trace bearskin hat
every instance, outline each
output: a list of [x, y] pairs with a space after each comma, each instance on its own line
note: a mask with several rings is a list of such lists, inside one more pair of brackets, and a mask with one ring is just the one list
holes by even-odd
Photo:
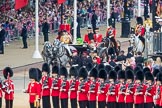
[[126, 79], [132, 79], [133, 82], [134, 78], [134, 75], [133, 70], [126, 70], [125, 76], [126, 74]]
[[98, 65], [97, 70], [100, 71], [101, 69], [105, 69], [105, 65], [102, 63]]
[[88, 73], [86, 69], [87, 68], [82, 67], [79, 69], [79, 73], [78, 77], [83, 77], [83, 79], [86, 79], [88, 75]]
[[86, 68], [88, 72], [91, 71], [91, 70], [93, 67], [92, 63], [88, 63], [86, 66]]
[[127, 66], [125, 70], [125, 71], [129, 70], [133, 71], [133, 70], [132, 66]]
[[147, 67], [146, 66], [143, 70], [143, 73], [150, 72], [151, 74], [151, 70]]
[[42, 72], [47, 72], [48, 75], [50, 72], [50, 66], [46, 63], [45, 62], [42, 66]]
[[35, 79], [37, 82], [39, 78], [38, 70], [35, 68], [30, 68], [29, 71], [29, 78], [31, 79]]
[[139, 24], [143, 25], [143, 21], [142, 17], [138, 17], [136, 18], [137, 24]]
[[78, 76], [78, 72], [76, 68], [77, 67], [72, 66], [69, 71], [69, 75], [72, 76], [78, 77], [76, 76]]
[[136, 66], [134, 69], [134, 73], [135, 75], [138, 71], [142, 71], [142, 69], [138, 66]]
[[59, 74], [60, 69], [59, 68], [58, 66], [53, 66], [52, 69], [52, 75], [54, 73]]
[[40, 82], [40, 81], [42, 77], [42, 73], [40, 69], [38, 68], [36, 68], [38, 73], [38, 79], [36, 81]]
[[142, 63], [138, 63], [136, 66], [137, 68], [137, 66], [141, 68], [142, 70], [143, 68], [143, 67]]
[[103, 78], [105, 81], [107, 79], [107, 75], [106, 70], [102, 69], [99, 71], [99, 78]]
[[62, 66], [60, 69], [60, 75], [66, 76], [64, 77], [67, 78], [68, 72], [66, 67]]
[[109, 74], [109, 79], [113, 79], [116, 80], [117, 79], [117, 75], [115, 71], [113, 70], [111, 70]]
[[118, 73], [118, 79], [125, 79], [125, 71], [123, 70], [119, 70]]
[[96, 79], [98, 76], [98, 70], [95, 68], [94, 68], [90, 71], [90, 75], [88, 76], [93, 77]]
[[114, 68], [114, 70], [117, 74], [119, 70], [120, 71], [122, 69], [120, 65], [116, 65]]
[[4, 78], [7, 79], [8, 75], [10, 76], [8, 77], [12, 77], [13, 75], [13, 70], [9, 67], [5, 67], [3, 71]]
[[162, 83], [162, 72], [159, 72], [156, 77], [157, 82], [158, 81], [161, 81]]
[[145, 74], [145, 80], [151, 80], [153, 82], [154, 81], [154, 77], [153, 77], [152, 73], [147, 71]]
[[105, 68], [105, 69], [107, 73], [108, 75], [109, 73], [112, 69], [113, 69], [110, 65], [106, 65]]
[[156, 75], [161, 71], [158, 69], [154, 69], [153, 72], [153, 76], [156, 77]]
[[136, 76], [136, 80], [140, 80], [142, 82], [144, 79], [144, 74], [140, 69], [138, 72], [137, 70]]

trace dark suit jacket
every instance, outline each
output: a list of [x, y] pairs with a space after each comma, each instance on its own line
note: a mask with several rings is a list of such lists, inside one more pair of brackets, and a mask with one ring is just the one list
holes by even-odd
[[0, 44], [4, 42], [3, 41], [5, 40], [5, 30], [3, 28], [0, 32]]

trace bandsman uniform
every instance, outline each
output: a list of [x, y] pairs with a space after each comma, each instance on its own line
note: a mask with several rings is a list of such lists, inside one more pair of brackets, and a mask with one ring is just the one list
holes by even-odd
[[145, 75], [146, 85], [145, 86], [146, 88], [144, 89], [146, 89], [144, 97], [145, 99], [144, 107], [147, 108], [152, 108], [154, 105], [153, 97], [155, 94], [155, 87], [153, 83], [154, 83], [154, 78], [151, 72], [146, 72]]
[[30, 68], [29, 71], [29, 77], [31, 82], [28, 84], [28, 87], [26, 91], [25, 92], [25, 93], [29, 93], [29, 98], [30, 108], [40, 108], [40, 103], [41, 89], [40, 83], [38, 82], [39, 78], [40, 75], [38, 74], [40, 74], [38, 70], [35, 68]]
[[134, 79], [134, 75], [132, 70], [128, 69], [127, 71], [126, 69], [126, 86], [125, 99], [124, 98], [125, 102], [125, 108], [133, 108], [134, 98], [134, 82], [133, 84]]
[[102, 69], [99, 71], [99, 79], [98, 90], [98, 94], [97, 92], [98, 96], [98, 100], [97, 98], [98, 102], [98, 108], [105, 108], [106, 104], [106, 96], [108, 88], [108, 87], [105, 81], [106, 81], [107, 77], [107, 75], [106, 70]]
[[61, 67], [60, 70], [61, 86], [60, 87], [60, 96], [61, 104], [61, 108], [68, 108], [68, 98], [69, 84], [69, 80], [68, 82], [67, 77], [68, 73], [66, 67]]
[[145, 91], [144, 88], [145, 88], [142, 82], [143, 82], [144, 78], [144, 75], [142, 71], [140, 69], [138, 72], [137, 70], [136, 76], [135, 87], [134, 100], [135, 108], [144, 108], [144, 95]]
[[79, 82], [77, 78], [78, 74], [77, 68], [73, 66], [74, 67], [71, 67], [69, 71], [70, 73], [71, 80], [70, 81], [70, 89], [69, 87], [70, 96], [71, 108], [77, 108], [77, 94]]
[[117, 75], [115, 71], [111, 70], [109, 74], [109, 82], [108, 86], [107, 99], [106, 98], [107, 104], [107, 108], [116, 108], [117, 107], [116, 102], [116, 98], [118, 94], [118, 90], [116, 84], [115, 84], [117, 77]]
[[59, 67], [57, 66], [53, 66], [52, 71], [52, 83], [51, 90], [52, 88], [51, 97], [52, 95], [53, 108], [60, 108], [59, 103], [59, 97], [60, 91], [61, 81], [59, 77]]
[[125, 82], [125, 71], [121, 70], [118, 71], [118, 76], [119, 84], [117, 86], [118, 90], [118, 94], [117, 98], [118, 108], [125, 108], [125, 101], [124, 101], [126, 89]]
[[88, 103], [89, 107], [90, 108], [96, 108], [96, 99], [98, 88], [97, 78], [98, 76], [98, 72], [96, 68], [93, 68], [90, 72], [90, 76], [89, 74], [90, 80], [89, 86], [90, 84], [89, 88], [88, 97], [88, 99], [89, 105]]
[[10, 67], [6, 67], [3, 71], [3, 74], [5, 79], [2, 86], [2, 89], [5, 94], [5, 105], [6, 103], [5, 108], [13, 108], [14, 93], [14, 84], [12, 80], [10, 79], [13, 75], [13, 71]]
[[78, 97], [79, 107], [82, 108], [86, 108], [87, 107], [88, 97], [87, 95], [88, 93], [89, 86], [87, 82], [87, 76], [88, 74], [86, 68], [82, 67], [81, 67], [79, 71], [79, 76], [78, 74], [79, 80], [78, 93]]
[[50, 74], [50, 68], [48, 64], [46, 63], [44, 63], [42, 67], [42, 76], [43, 74], [41, 82], [42, 84], [42, 104], [43, 108], [51, 108], [50, 99], [50, 91], [52, 83], [52, 81], [50, 77], [49, 78]]

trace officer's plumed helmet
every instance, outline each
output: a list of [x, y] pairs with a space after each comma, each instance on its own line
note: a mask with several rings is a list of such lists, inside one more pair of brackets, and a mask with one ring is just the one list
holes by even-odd
[[4, 78], [7, 79], [8, 76], [11, 77], [13, 76], [13, 70], [9, 67], [5, 67], [3, 71]]
[[46, 72], [48, 75], [50, 72], [50, 68], [48, 64], [46, 63], [45, 62], [42, 66], [42, 72]]
[[106, 70], [102, 69], [99, 71], [99, 78], [101, 78], [105, 80], [107, 79], [107, 75]]
[[90, 71], [90, 75], [88, 76], [93, 77], [96, 79], [98, 76], [98, 70], [95, 68], [94, 68]]
[[66, 76], [64, 77], [67, 78], [68, 72], [67, 73], [67, 68], [63, 66], [60, 68], [60, 75]]

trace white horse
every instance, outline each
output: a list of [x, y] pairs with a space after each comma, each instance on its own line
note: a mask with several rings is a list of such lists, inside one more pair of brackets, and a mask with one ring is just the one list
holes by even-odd
[[139, 36], [137, 36], [134, 34], [133, 33], [130, 37], [130, 46], [133, 47], [133, 51], [136, 53], [139, 52], [143, 52], [144, 50], [144, 46], [143, 42], [139, 39]]

